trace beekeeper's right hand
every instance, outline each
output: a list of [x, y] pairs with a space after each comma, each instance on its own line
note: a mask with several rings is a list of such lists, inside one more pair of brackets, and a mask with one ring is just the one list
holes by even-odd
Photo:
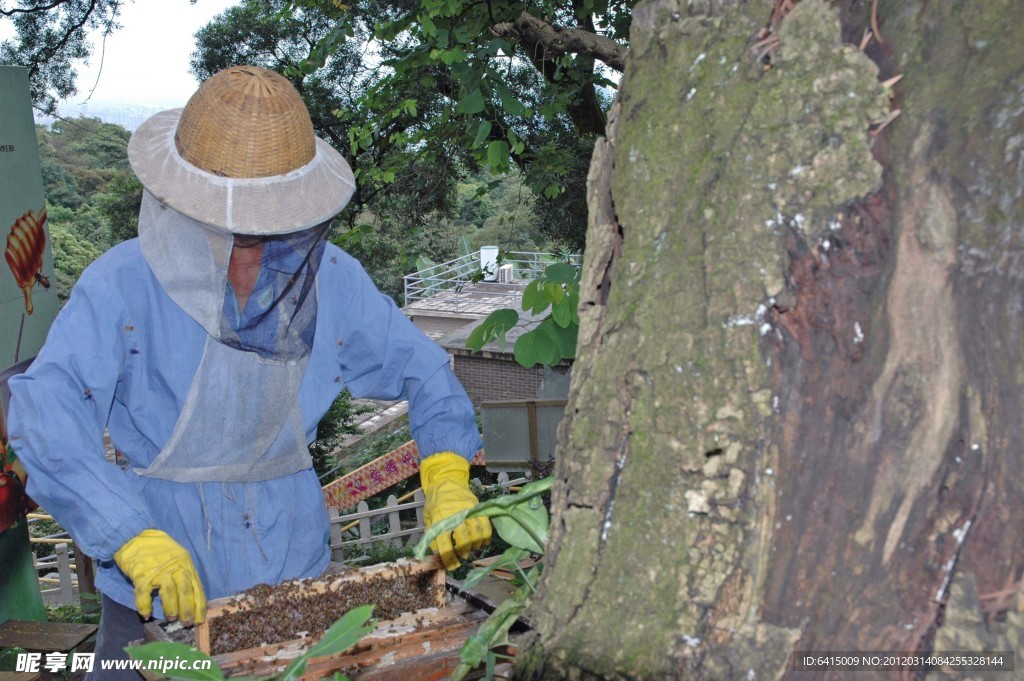
[[152, 614], [152, 591], [158, 589], [166, 619], [172, 621], [179, 619], [186, 624], [203, 622], [205, 618], [206, 600], [203, 588], [189, 553], [168, 535], [160, 530], [147, 529], [124, 544], [114, 556], [115, 562], [134, 584], [137, 611], [146, 619]]

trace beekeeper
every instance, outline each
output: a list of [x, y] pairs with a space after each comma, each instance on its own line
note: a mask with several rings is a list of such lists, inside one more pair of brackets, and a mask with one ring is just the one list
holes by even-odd
[[[284, 77], [263, 69], [241, 65], [219, 72], [202, 85], [184, 108], [155, 114], [134, 133], [128, 146], [129, 162], [144, 186], [138, 238], [112, 248], [84, 272], [31, 369], [11, 381], [10, 439], [28, 471], [28, 493], [70, 531], [80, 549], [100, 562], [95, 584], [104, 596], [97, 656], [124, 657], [119, 648], [141, 636], [142, 617], [203, 621], [206, 601], [266, 583], [319, 575], [330, 558], [328, 514], [307, 446], [315, 437], [317, 424], [343, 388], [360, 398], [408, 399], [411, 431], [419, 447], [427, 516], [433, 523], [477, 502], [468, 486], [468, 461], [482, 445], [471, 404], [450, 369], [447, 354], [418, 331], [350, 256], [325, 240], [333, 217], [345, 207], [354, 190], [353, 172], [338, 152], [316, 136], [300, 96]], [[490, 540], [488, 520], [470, 520], [437, 546], [449, 567]], [[123, 470], [104, 458], [103, 429], [129, 462]]]

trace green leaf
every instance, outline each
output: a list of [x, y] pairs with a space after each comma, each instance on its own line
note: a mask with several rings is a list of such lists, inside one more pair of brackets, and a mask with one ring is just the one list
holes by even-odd
[[567, 284], [576, 281], [578, 276], [578, 270], [576, 266], [566, 263], [557, 263], [547, 267], [545, 271], [545, 277], [552, 282]]
[[[128, 648], [127, 652], [132, 659], [148, 663], [152, 661], [155, 668], [162, 669], [163, 661], [177, 660], [189, 663], [182, 665], [189, 668], [172, 670], [165, 672], [169, 678], [208, 681], [220, 681], [224, 679], [223, 673], [212, 657], [190, 646], [178, 643], [159, 642], [145, 644], [141, 646]], [[208, 660], [210, 669], [197, 669], [200, 665], [194, 663]]]
[[538, 341], [531, 331], [517, 338], [513, 351], [517, 363], [526, 368], [531, 368], [539, 363], [540, 352], [537, 346]]
[[510, 150], [508, 145], [505, 141], [497, 140], [492, 142], [488, 145], [487, 154], [488, 163], [492, 172], [505, 172], [509, 167], [509, 156]]
[[544, 285], [543, 293], [546, 299], [554, 305], [560, 303], [566, 296], [565, 289], [561, 284], [553, 282], [549, 282]]
[[516, 134], [513, 129], [509, 128], [506, 133], [506, 136], [510, 144], [510, 147], [513, 152], [519, 154], [524, 148], [524, 144], [520, 142]]
[[500, 569], [514, 568], [518, 563], [530, 554], [526, 549], [515, 546], [510, 546], [499, 558], [488, 565], [471, 570], [461, 584], [461, 589], [466, 590], [471, 589], [477, 585], [482, 579], [495, 570]]
[[557, 340], [558, 351], [561, 358], [568, 359], [575, 358], [578, 341], [579, 322], [577, 317], [576, 323], [571, 323], [565, 327], [554, 326], [553, 332]]
[[439, 56], [442, 62], [450, 66], [455, 63], [465, 61], [466, 57], [466, 54], [462, 47], [458, 47], [448, 50], [440, 51]]
[[551, 315], [558, 327], [567, 328], [572, 321], [573, 313], [573, 303], [570, 296], [565, 295], [557, 304], [553, 305]]
[[374, 607], [373, 605], [364, 605], [353, 608], [347, 612], [327, 630], [317, 644], [310, 648], [307, 653], [310, 658], [331, 656], [345, 651], [374, 630], [375, 626], [370, 621]]
[[480, 89], [476, 88], [466, 96], [459, 100], [454, 111], [458, 114], [475, 114], [484, 110], [484, 99]]
[[510, 90], [502, 80], [502, 74], [491, 72], [488, 81], [494, 91], [498, 96], [504, 109], [512, 116], [526, 116], [527, 110], [521, 102]]
[[543, 553], [546, 541], [549, 520], [547, 511], [540, 496], [536, 497], [527, 502], [509, 509], [509, 515], [492, 517], [493, 527], [505, 541], [512, 545], [534, 553]]
[[551, 329], [556, 325], [547, 317], [538, 327], [520, 336], [516, 341], [513, 351], [516, 361], [522, 366], [530, 368], [537, 364], [553, 366], [561, 359], [558, 338]]
[[535, 329], [531, 332], [537, 335], [539, 339], [538, 346], [539, 354], [538, 358], [541, 363], [548, 366], [554, 366], [560, 361], [561, 357], [559, 340], [555, 331], [558, 327], [551, 318], [547, 318]]
[[524, 311], [530, 311], [534, 314], [538, 314], [548, 307], [549, 301], [544, 296], [542, 291], [543, 279], [537, 279], [530, 282], [524, 290], [522, 296], [521, 306]]
[[435, 37], [437, 33], [437, 28], [430, 16], [424, 13], [418, 16], [424, 33], [428, 37]]
[[504, 600], [481, 625], [477, 633], [469, 637], [460, 652], [460, 658], [462, 663], [451, 677], [452, 681], [459, 681], [464, 678], [468, 672], [478, 667], [485, 658], [491, 648], [506, 644], [508, 640], [508, 633], [526, 607], [526, 603], [512, 598]]
[[431, 259], [427, 256], [421, 255], [416, 258], [415, 263], [416, 270], [419, 271], [427, 269], [437, 264]]
[[466, 343], [467, 348], [478, 351], [494, 340], [503, 339], [509, 329], [513, 328], [519, 322], [519, 314], [514, 309], [502, 308], [489, 314], [487, 318], [470, 333]]
[[473, 143], [473, 148], [479, 148], [488, 137], [492, 128], [491, 122], [487, 120], [482, 120], [479, 124], [474, 142]]
[[375, 629], [375, 624], [367, 624], [372, 614], [373, 605], [365, 605], [351, 609], [329, 628], [318, 642], [304, 653], [292, 661], [280, 676], [280, 681], [298, 681], [305, 672], [310, 659], [338, 654], [350, 648]]

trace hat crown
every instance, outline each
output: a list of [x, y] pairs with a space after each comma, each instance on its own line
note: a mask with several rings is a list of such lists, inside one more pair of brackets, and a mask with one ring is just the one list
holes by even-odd
[[207, 79], [190, 99], [183, 111], [175, 133], [175, 144], [182, 159], [211, 174], [233, 178], [258, 178], [284, 175], [308, 164], [316, 154], [315, 134], [306, 108], [298, 93], [289, 81], [278, 73], [254, 66], [236, 66], [221, 71]]

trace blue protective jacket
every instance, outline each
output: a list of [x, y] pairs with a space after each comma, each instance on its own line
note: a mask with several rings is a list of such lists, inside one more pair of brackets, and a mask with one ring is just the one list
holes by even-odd
[[[210, 600], [256, 585], [321, 574], [329, 562], [329, 522], [319, 482], [313, 469], [258, 483], [181, 483], [136, 475], [132, 469], [148, 467], [169, 438], [188, 393], [207, 338], [206, 332], [166, 296], [142, 255], [137, 239], [113, 247], [85, 271], [51, 329], [46, 344], [28, 371], [10, 380], [9, 438], [28, 472], [27, 492], [71, 533], [80, 549], [98, 560], [97, 588], [117, 602], [134, 608], [133, 587], [111, 558], [122, 545], [149, 527], [165, 531], [190, 552]], [[449, 450], [470, 459], [482, 445], [471, 403], [450, 369], [448, 354], [426, 337], [375, 286], [356, 260], [328, 243], [318, 274], [318, 308], [315, 338], [299, 397], [308, 442], [315, 438], [317, 423], [344, 387], [356, 397], [409, 400], [410, 428], [423, 456]], [[125, 471], [104, 459], [103, 427], [131, 465]], [[218, 442], [209, 442], [209, 457], [217, 457]], [[158, 602], [153, 613], [162, 617]]]

